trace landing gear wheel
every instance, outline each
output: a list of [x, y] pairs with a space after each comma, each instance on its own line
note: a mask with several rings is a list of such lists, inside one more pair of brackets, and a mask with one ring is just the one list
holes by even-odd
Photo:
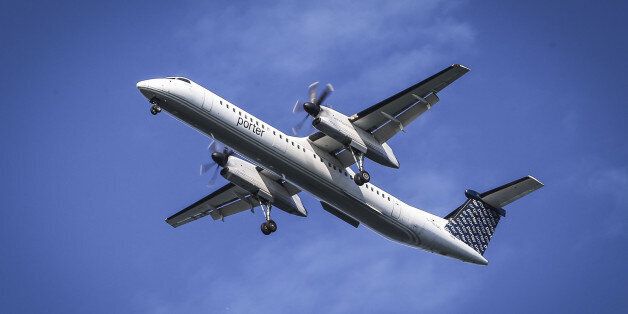
[[[270, 235], [272, 232], [268, 223], [266, 222], [265, 222], [261, 224], [261, 230], [264, 235]], [[276, 229], [276, 226], [275, 227]]]
[[272, 220], [270, 220], [266, 223], [268, 227], [271, 232], [275, 232], [277, 229], [277, 224]]
[[355, 174], [353, 179], [356, 184], [356, 185], [361, 186], [364, 184], [364, 183], [361, 178], [361, 175], [360, 177], [358, 172], [357, 174]]
[[362, 186], [364, 184], [369, 182], [371, 177], [369, 173], [368, 172], [364, 170], [364, 154], [353, 149], [353, 148], [349, 147], [349, 149], [356, 163], [358, 168], [358, 172], [354, 175], [354, 181], [358, 186]]
[[360, 171], [354, 175], [354, 181], [358, 186], [362, 186], [364, 184], [369, 182], [370, 180], [370, 174], [367, 172], [363, 170], [364, 171]]
[[152, 115], [156, 115], [161, 112], [161, 108], [159, 106], [155, 105], [153, 105], [152, 107], [151, 105], [150, 111]]
[[358, 175], [363, 183], [368, 183], [370, 180], [370, 175], [367, 171], [363, 170], [359, 172]]

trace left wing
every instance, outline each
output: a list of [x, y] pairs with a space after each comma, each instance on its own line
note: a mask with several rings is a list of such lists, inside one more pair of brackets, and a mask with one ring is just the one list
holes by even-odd
[[[464, 65], [454, 64], [424, 80], [350, 117], [349, 121], [355, 126], [373, 135], [376, 141], [383, 144], [416, 119], [420, 115], [431, 108], [439, 99], [436, 94], [469, 71]], [[310, 142], [338, 159], [339, 163], [344, 167], [350, 166], [355, 162], [351, 152], [345, 149], [344, 145], [322, 132], [318, 131], [308, 137]]]
[[222, 219], [225, 217], [259, 206], [259, 202], [254, 198], [245, 190], [231, 183], [227, 183], [226, 185], [166, 219], [166, 222], [175, 228], [182, 225], [203, 217], [209, 215], [215, 220]]
[[423, 113], [429, 109], [438, 101], [437, 93], [469, 71], [468, 67], [458, 64], [454, 64], [424, 80], [378, 103], [350, 117], [349, 120], [355, 125], [368, 132], [371, 132], [380, 143], [384, 143]]

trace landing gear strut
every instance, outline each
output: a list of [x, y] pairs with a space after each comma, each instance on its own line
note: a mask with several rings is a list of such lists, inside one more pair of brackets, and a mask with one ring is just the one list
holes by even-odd
[[270, 214], [272, 205], [269, 203], [264, 202], [260, 202], [265, 218], [265, 222], [261, 224], [261, 230], [264, 235], [269, 235], [277, 230], [277, 224], [270, 218]]
[[152, 115], [156, 115], [161, 112], [162, 109], [157, 105], [158, 101], [159, 100], [155, 97], [154, 96], [151, 100], [150, 98], [150, 102], [152, 105], [150, 109], [150, 111]]
[[350, 149], [350, 150], [358, 167], [358, 171], [354, 176], [354, 181], [358, 186], [362, 186], [364, 184], [369, 182], [371, 177], [369, 173], [364, 169], [364, 154], [351, 148]]

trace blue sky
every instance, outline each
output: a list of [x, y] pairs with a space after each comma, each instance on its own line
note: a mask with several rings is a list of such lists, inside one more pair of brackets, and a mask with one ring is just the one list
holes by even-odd
[[[515, 1], [483, 2], [430, 0], [420, 1], [370, 2], [216, 2], [202, 5], [192, 1], [80, 2], [39, 3], [7, 2], [0, 4], [2, 89], [4, 97], [0, 108], [1, 154], [0, 305], [4, 312], [107, 313], [117, 312], [174, 313], [239, 313], [270, 309], [279, 312], [521, 312], [619, 312], [627, 307], [628, 147], [626, 143], [628, 108], [625, 101], [628, 43], [624, 33], [626, 5], [585, 1]], [[466, 64], [472, 71], [440, 94], [441, 102], [391, 142], [402, 165], [400, 171], [369, 164], [375, 182], [409, 203], [442, 216], [461, 204], [466, 187], [482, 191], [531, 173], [547, 186], [510, 206], [485, 255], [491, 264], [484, 268], [391, 243], [364, 227], [356, 230], [321, 210], [314, 198], [303, 196], [311, 216], [305, 219], [275, 212], [280, 231], [267, 238], [258, 230], [263, 216], [245, 213], [220, 224], [206, 219], [175, 230], [162, 219], [210, 192], [205, 177], [198, 176], [198, 165], [207, 160], [208, 139], [166, 115], [150, 116], [147, 102], [134, 87], [138, 80], [169, 75], [185, 75], [287, 132], [297, 119], [289, 111], [311, 81], [332, 82], [336, 89], [329, 102], [345, 114], [353, 114], [453, 63]]]

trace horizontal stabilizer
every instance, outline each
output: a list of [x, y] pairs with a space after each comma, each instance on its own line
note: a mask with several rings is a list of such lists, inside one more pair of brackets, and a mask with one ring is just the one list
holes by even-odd
[[501, 208], [526, 195], [544, 186], [543, 184], [535, 178], [531, 176], [527, 176], [480, 194], [481, 200], [494, 207]]

